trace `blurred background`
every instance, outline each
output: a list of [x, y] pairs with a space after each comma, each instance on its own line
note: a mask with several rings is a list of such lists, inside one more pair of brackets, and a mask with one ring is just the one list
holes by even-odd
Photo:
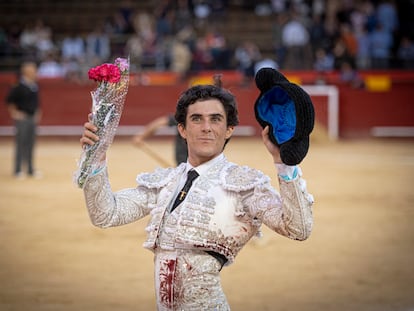
[[[203, 0], [112, 1], [66, 0], [55, 1], [37, 0], [0, 1], [0, 97], [4, 98], [8, 89], [17, 79], [16, 73], [22, 60], [34, 60], [39, 66], [42, 105], [44, 113], [39, 131], [40, 135], [77, 135], [85, 115], [89, 110], [89, 92], [93, 85], [86, 75], [89, 68], [104, 62], [112, 62], [114, 58], [130, 56], [131, 65], [131, 86], [118, 135], [129, 135], [140, 130], [140, 126], [158, 116], [174, 110], [176, 97], [190, 84], [211, 82], [213, 74], [221, 74], [224, 87], [229, 88], [238, 98], [241, 114], [241, 126], [238, 135], [256, 135], [258, 128], [252, 112], [252, 106], [258, 94], [254, 81], [254, 74], [260, 67], [269, 66], [281, 70], [291, 81], [305, 86], [313, 98], [317, 114], [318, 126], [332, 139], [380, 136], [412, 136], [414, 123], [412, 116], [413, 109], [406, 99], [413, 95], [414, 71], [414, 37], [414, 1], [334, 0], [295, 1]], [[8, 136], [13, 133], [4, 105], [0, 105], [0, 136]], [[160, 134], [174, 134], [167, 130]]]

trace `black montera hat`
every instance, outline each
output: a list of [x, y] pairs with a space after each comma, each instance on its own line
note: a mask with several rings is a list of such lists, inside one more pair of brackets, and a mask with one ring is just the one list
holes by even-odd
[[255, 116], [258, 122], [263, 128], [269, 125], [269, 137], [272, 142], [280, 148], [280, 154], [282, 162], [288, 165], [294, 165], [298, 164], [303, 160], [307, 153], [309, 148], [309, 136], [313, 129], [315, 116], [314, 109], [310, 96], [299, 86], [291, 82], [282, 74], [278, 71], [272, 68], [262, 68], [257, 73], [255, 77], [256, 85], [261, 92], [254, 105]]

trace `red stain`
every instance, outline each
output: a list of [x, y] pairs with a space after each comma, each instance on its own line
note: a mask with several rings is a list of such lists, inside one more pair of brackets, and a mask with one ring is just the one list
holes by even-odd
[[160, 273], [160, 295], [161, 303], [170, 309], [173, 305], [174, 297], [174, 284], [173, 286], [174, 279], [174, 275], [176, 264], [176, 260], [166, 260], [161, 264]]

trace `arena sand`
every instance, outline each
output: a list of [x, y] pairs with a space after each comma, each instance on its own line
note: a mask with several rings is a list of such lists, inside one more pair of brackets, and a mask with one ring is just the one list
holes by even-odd
[[[240, 253], [234, 264], [222, 270], [223, 285], [233, 310], [360, 311], [414, 311], [414, 141], [377, 139], [339, 142], [313, 141], [310, 152], [301, 166], [310, 191], [315, 196], [313, 233], [307, 241], [301, 242], [289, 240], [263, 228], [264, 238], [252, 240]], [[13, 141], [8, 138], [0, 138], [0, 310], [44, 311], [95, 310], [155, 310], [153, 283], [153, 264], [151, 252], [142, 248], [147, 219], [122, 227], [102, 230], [91, 226], [85, 206], [82, 191], [73, 184], [72, 177], [80, 151], [77, 137], [60, 140], [40, 139], [36, 151], [36, 164], [45, 176], [41, 179], [14, 180], [11, 176]], [[116, 138], [108, 154], [110, 176], [114, 190], [134, 186], [137, 172], [154, 170], [159, 164], [141, 149], [132, 146], [129, 140]], [[255, 167], [274, 177], [275, 173], [270, 157], [259, 139], [234, 137], [224, 151], [230, 160]], [[173, 156], [172, 139], [148, 141], [149, 146], [156, 152], [172, 162]]]

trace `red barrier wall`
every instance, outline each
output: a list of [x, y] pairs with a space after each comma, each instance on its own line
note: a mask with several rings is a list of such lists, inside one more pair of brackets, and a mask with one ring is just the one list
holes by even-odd
[[[369, 136], [372, 127], [379, 126], [409, 126], [414, 127], [414, 72], [396, 72], [370, 73], [362, 73], [362, 77], [387, 77], [392, 83], [387, 87], [380, 86], [381, 91], [353, 88], [340, 82], [338, 74], [333, 73], [325, 77], [327, 83], [338, 86], [339, 92], [339, 137], [358, 137]], [[44, 113], [41, 125], [82, 125], [85, 121], [90, 108], [90, 92], [95, 86], [92, 82], [82, 85], [66, 82], [60, 79], [43, 79], [39, 81], [41, 92], [41, 100]], [[172, 83], [164, 79], [161, 85], [146, 85], [138, 84], [136, 79], [131, 79], [131, 83], [127, 97], [124, 111], [120, 125], [143, 125], [152, 119], [162, 114], [174, 111], [177, 98], [182, 91], [188, 87], [189, 82], [181, 83]], [[224, 87], [228, 88], [237, 97], [240, 115], [240, 125], [249, 125], [259, 129], [253, 113], [253, 105], [259, 93], [253, 83], [246, 86], [241, 86], [241, 77], [235, 73], [231, 75], [223, 75]], [[327, 101], [325, 97], [313, 96], [317, 119], [322, 125], [327, 125]], [[311, 85], [316, 79], [316, 72], [294, 72], [284, 74], [293, 81]], [[0, 79], [0, 97], [3, 102], [9, 88], [16, 80], [13, 74], [1, 74]], [[11, 125], [4, 103], [0, 107], [0, 126]], [[211, 76], [209, 72], [204, 76]]]

